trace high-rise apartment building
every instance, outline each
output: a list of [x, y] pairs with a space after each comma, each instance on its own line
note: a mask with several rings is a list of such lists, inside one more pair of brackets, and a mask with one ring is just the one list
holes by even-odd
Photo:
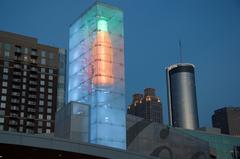
[[61, 107], [64, 102], [64, 86], [65, 64], [65, 50], [45, 45], [39, 44], [36, 38], [29, 37], [12, 33], [0, 31], [0, 106], [0, 130], [31, 133], [50, 133], [54, 131], [55, 114], [57, 107]]
[[222, 108], [215, 110], [213, 115], [212, 118], [212, 126], [216, 128], [220, 128], [221, 129], [221, 133], [226, 134], [240, 136], [240, 107], [225, 107], [223, 108]]
[[126, 147], [126, 116], [125, 93], [124, 61], [124, 50], [123, 17], [123, 12], [117, 8], [103, 3], [97, 2], [80, 16], [70, 27], [69, 53], [68, 60], [68, 102], [74, 101], [78, 102], [85, 103], [91, 106], [90, 111], [90, 142], [92, 143], [125, 149]]
[[169, 119], [170, 125], [176, 127], [180, 127], [188, 129], [197, 129], [199, 126], [198, 116], [197, 103], [196, 91], [195, 80], [195, 75], [194, 70], [195, 66], [193, 64], [181, 63], [180, 64], [176, 64], [169, 66], [166, 70], [167, 81], [168, 97]]
[[147, 88], [145, 89], [144, 90], [144, 95], [142, 94], [134, 94], [132, 104], [128, 106], [128, 114], [131, 114], [136, 116], [141, 117], [147, 120], [155, 122], [163, 123], [162, 102], [161, 104], [160, 97], [156, 96], [154, 88]]

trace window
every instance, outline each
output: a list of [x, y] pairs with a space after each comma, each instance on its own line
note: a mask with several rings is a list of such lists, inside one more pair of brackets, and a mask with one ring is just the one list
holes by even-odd
[[44, 92], [44, 87], [40, 87], [40, 92]]
[[48, 95], [48, 100], [52, 100], [52, 95]]
[[21, 118], [25, 117], [24, 116], [24, 112], [21, 112], [20, 115]]
[[41, 74], [41, 79], [45, 79], [45, 74]]
[[23, 132], [23, 127], [21, 127], [23, 126], [19, 127], [19, 132]]
[[49, 73], [52, 74], [53, 74], [53, 69], [49, 69]]
[[0, 107], [4, 109], [6, 108], [6, 103], [1, 103]]
[[25, 84], [26, 82], [26, 78], [24, 76], [23, 81]]
[[8, 68], [4, 68], [3, 71], [4, 73], [8, 73]]
[[2, 86], [7, 87], [7, 82], [2, 82]]
[[28, 54], [28, 48], [24, 48], [24, 53], [27, 54]]
[[40, 69], [42, 73], [45, 73], [45, 68], [42, 68]]
[[45, 81], [40, 81], [40, 85], [45, 85]]
[[25, 103], [25, 98], [22, 98], [21, 101], [21, 103]]
[[0, 125], [0, 130], [3, 130], [4, 128], [4, 126], [2, 125]]
[[39, 114], [38, 117], [39, 119], [43, 119], [43, 115], [41, 114]]
[[2, 89], [2, 94], [6, 94], [7, 93], [7, 89], [2, 88], [4, 89]]
[[24, 89], [26, 89], [26, 85], [24, 83], [22, 86], [22, 89], [26, 90]]
[[52, 111], [52, 109], [51, 108], [47, 108], [47, 113], [51, 113]]
[[44, 65], [46, 64], [46, 59], [44, 58], [41, 59], [41, 64]]
[[22, 120], [20, 120], [20, 125], [23, 125], [24, 123], [24, 121]]
[[24, 69], [27, 69], [28, 68], [27, 65], [24, 65]]
[[4, 74], [3, 75], [3, 80], [7, 80], [8, 79], [8, 75]]
[[41, 99], [44, 99], [44, 94], [41, 93], [40, 96]]
[[24, 91], [22, 91], [22, 96], [25, 96], [26, 94], [26, 92]]
[[40, 106], [43, 106], [44, 105], [44, 101], [42, 100], [40, 100], [39, 103]]
[[40, 128], [39, 127], [37, 131], [39, 132], [37, 133], [42, 133], [42, 129]]
[[49, 75], [49, 80], [53, 80], [53, 76]]
[[47, 127], [51, 127], [51, 122], [47, 122]]
[[52, 87], [53, 86], [53, 82], [48, 82], [48, 86]]
[[21, 47], [19, 46], [15, 46], [16, 52], [21, 52]]
[[2, 116], [0, 119], [0, 123], [4, 123], [4, 118]]
[[25, 76], [27, 76], [27, 71], [24, 71], [23, 74]]
[[46, 52], [45, 51], [41, 51], [41, 57], [46, 57]]
[[51, 130], [50, 129], [46, 129], [46, 133], [51, 133]]
[[37, 54], [37, 50], [36, 49], [32, 49], [31, 55], [35, 55], [36, 57]]
[[1, 96], [1, 101], [6, 101], [6, 96], [1, 95], [3, 96]]
[[43, 107], [39, 107], [39, 112], [42, 113], [43, 113], [43, 109], [44, 111]]
[[52, 88], [49, 88], [48, 91], [48, 93], [52, 93]]
[[38, 121], [38, 126], [41, 127], [43, 126], [43, 122], [42, 121]]
[[54, 53], [50, 52], [49, 55], [49, 59], [54, 59]]
[[9, 57], [10, 53], [9, 51], [4, 51], [4, 57]]
[[0, 116], [4, 116], [5, 114], [5, 110], [0, 110]]
[[47, 120], [51, 120], [51, 115], [47, 115]]
[[51, 107], [52, 106], [52, 102], [48, 102], [48, 106]]

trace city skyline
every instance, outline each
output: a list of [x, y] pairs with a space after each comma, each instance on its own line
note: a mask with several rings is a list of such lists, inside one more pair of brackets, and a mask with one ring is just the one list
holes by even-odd
[[[156, 88], [158, 93], [162, 100], [165, 124], [167, 124], [167, 99], [165, 67], [178, 62], [179, 56], [178, 42], [181, 38], [183, 49], [183, 62], [193, 63], [196, 67], [196, 84], [197, 90], [199, 119], [201, 126], [211, 126], [211, 116], [216, 109], [225, 105], [239, 106], [240, 98], [238, 94], [240, 75], [237, 75], [237, 64], [239, 57], [240, 47], [239, 43], [240, 39], [240, 21], [238, 20], [240, 4], [237, 0], [230, 1], [224, 0], [220, 2], [209, 2], [206, 0], [199, 2], [178, 1], [168, 2], [153, 0], [148, 3], [144, 1], [138, 1], [138, 3], [127, 1], [109, 1], [104, 2], [120, 7], [124, 12], [125, 22], [125, 48], [126, 100], [127, 98], [126, 107], [131, 101], [131, 95], [136, 92], [141, 92], [142, 88], [151, 87]], [[0, 1], [0, 30], [12, 32], [29, 36], [37, 37], [41, 43], [52, 45], [59, 47], [68, 48], [68, 26], [87, 8], [92, 5], [94, 1], [73, 1], [73, 4], [66, 1], [20, 1], [10, 1]], [[134, 10], [131, 9], [135, 4]]]

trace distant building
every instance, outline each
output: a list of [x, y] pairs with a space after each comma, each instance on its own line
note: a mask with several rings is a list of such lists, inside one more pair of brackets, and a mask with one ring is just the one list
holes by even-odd
[[18, 34], [0, 31], [0, 109], [0, 130], [29, 133], [52, 133], [54, 130], [55, 118], [55, 114], [57, 107], [62, 107], [64, 103], [65, 63], [65, 49], [61, 49], [54, 47], [41, 44], [38, 43], [36, 38], [20, 35]]
[[197, 105], [196, 88], [195, 84], [194, 65], [185, 63], [179, 63], [181, 64], [176, 64], [169, 66], [166, 70], [167, 81], [168, 95], [169, 120], [171, 126], [184, 128], [189, 129], [197, 129], [199, 126], [198, 114]]
[[225, 107], [214, 111], [214, 113], [212, 117], [212, 123], [213, 127], [219, 128], [221, 129], [221, 133], [226, 134], [240, 136], [240, 107]]
[[129, 105], [128, 110], [128, 114], [131, 114], [136, 116], [141, 117], [147, 120], [155, 122], [163, 123], [162, 102], [161, 104], [160, 97], [156, 96], [154, 88], [147, 88], [145, 89], [144, 90], [144, 95], [142, 94], [134, 94], [133, 96], [133, 100], [131, 105]]

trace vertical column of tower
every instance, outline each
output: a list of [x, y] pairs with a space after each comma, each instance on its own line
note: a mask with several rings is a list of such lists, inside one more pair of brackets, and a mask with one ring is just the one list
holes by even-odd
[[125, 118], [126, 114], [125, 97], [124, 66], [124, 54], [123, 31], [123, 12], [117, 8], [101, 3], [97, 2], [80, 17], [70, 28], [69, 75], [69, 87], [68, 91], [69, 96], [68, 101], [78, 101], [89, 104], [91, 105], [90, 130], [90, 142], [103, 145], [124, 149], [126, 148], [126, 139]]

